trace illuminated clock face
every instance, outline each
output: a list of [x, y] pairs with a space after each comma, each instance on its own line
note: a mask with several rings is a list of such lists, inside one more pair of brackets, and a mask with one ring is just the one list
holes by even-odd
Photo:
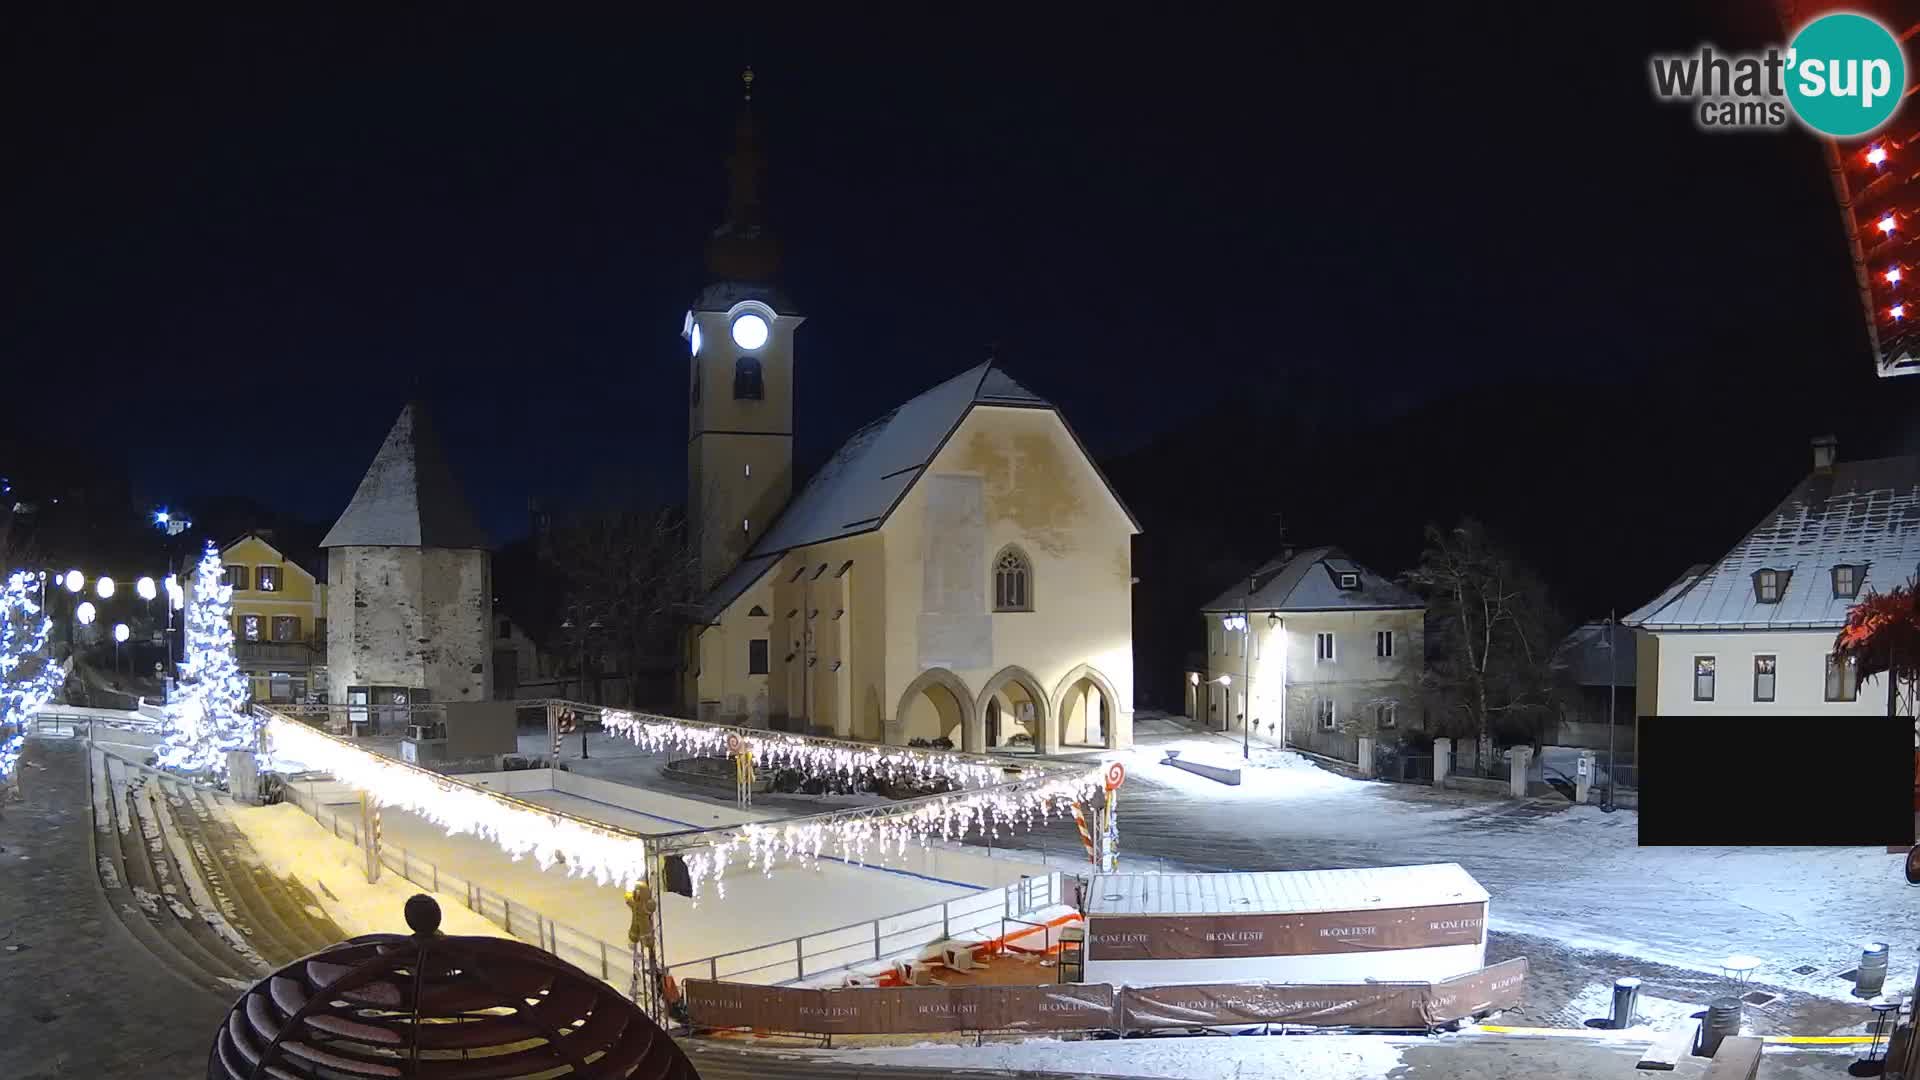
[[769, 336], [769, 328], [765, 319], [756, 314], [748, 313], [739, 316], [732, 322], [731, 329], [732, 336], [736, 345], [745, 350], [757, 350], [766, 344]]
[[692, 355], [698, 356], [701, 350], [702, 344], [702, 334], [701, 329], [698, 324], [694, 324], [691, 329], [690, 336], [691, 351]]

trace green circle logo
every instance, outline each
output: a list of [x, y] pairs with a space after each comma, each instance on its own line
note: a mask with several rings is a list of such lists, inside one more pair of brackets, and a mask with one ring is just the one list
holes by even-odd
[[1906, 88], [1905, 58], [1895, 37], [1877, 21], [1858, 14], [1836, 13], [1817, 18], [1805, 26], [1790, 44], [1787, 95], [1791, 106], [1802, 121], [1820, 133], [1836, 137], [1858, 136], [1872, 131], [1888, 120], [1902, 99]]

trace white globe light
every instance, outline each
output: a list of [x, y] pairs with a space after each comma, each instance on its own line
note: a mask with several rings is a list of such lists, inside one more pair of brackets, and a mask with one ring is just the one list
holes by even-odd
[[136, 591], [141, 599], [150, 601], [156, 598], [157, 594], [156, 582], [151, 577], [143, 576], [136, 583]]
[[739, 316], [732, 323], [732, 336], [734, 341], [741, 349], [756, 350], [765, 345], [769, 337], [769, 328], [765, 319], [756, 314], [748, 313]]
[[697, 323], [692, 326], [690, 333], [691, 353], [694, 356], [698, 356], [701, 351], [702, 345], [702, 333], [699, 325]]
[[117, 642], [126, 642], [130, 635], [129, 627], [124, 623], [115, 624], [114, 631], [114, 637]]
[[63, 576], [63, 583], [70, 592], [77, 593], [81, 591], [84, 586], [84, 576], [77, 570], [70, 570]]
[[101, 599], [107, 599], [113, 597], [115, 590], [115, 583], [112, 578], [103, 575], [96, 584], [96, 592]]
[[83, 625], [90, 624], [95, 620], [96, 610], [92, 603], [83, 601], [77, 607], [75, 613], [77, 619]]

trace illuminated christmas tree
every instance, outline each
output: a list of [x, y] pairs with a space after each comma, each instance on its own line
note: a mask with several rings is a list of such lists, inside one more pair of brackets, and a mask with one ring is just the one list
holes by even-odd
[[226, 773], [226, 751], [256, 748], [256, 723], [249, 708], [250, 680], [240, 669], [235, 658], [232, 622], [232, 587], [224, 582], [220, 551], [209, 541], [195, 572], [192, 597], [186, 613], [182, 697], [168, 706], [169, 726], [158, 753], [160, 766], [191, 772]]
[[40, 576], [26, 571], [15, 571], [9, 576], [0, 595], [0, 781], [8, 777], [15, 768], [23, 742], [27, 717], [50, 699], [64, 681], [64, 670], [52, 660], [47, 648], [52, 624], [36, 597], [43, 590]]

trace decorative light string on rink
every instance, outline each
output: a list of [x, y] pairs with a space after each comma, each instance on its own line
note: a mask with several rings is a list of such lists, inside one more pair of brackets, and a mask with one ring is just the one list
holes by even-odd
[[929, 797], [895, 807], [879, 806], [868, 810], [832, 814], [786, 823], [748, 824], [684, 854], [693, 899], [698, 900], [704, 880], [712, 878], [718, 895], [725, 898], [725, 869], [737, 858], [770, 877], [777, 865], [790, 863], [808, 867], [824, 855], [859, 865], [870, 856], [903, 855], [911, 844], [928, 847], [933, 840], [958, 841], [977, 831], [981, 836], [996, 839], [1005, 831], [1030, 829], [1071, 811], [1072, 804], [1099, 787], [1098, 770], [1034, 778], [1000, 786]]
[[676, 751], [699, 756], [730, 757], [729, 741], [738, 738], [747, 746], [756, 762], [769, 766], [797, 769], [811, 778], [839, 777], [849, 782], [868, 777], [884, 780], [949, 781], [962, 788], [984, 788], [1005, 783], [1005, 765], [949, 753], [927, 752], [892, 746], [825, 742], [798, 736], [612, 710], [602, 712], [603, 727], [652, 752]]
[[333, 776], [337, 781], [363, 792], [378, 805], [395, 807], [415, 814], [445, 829], [448, 835], [470, 834], [493, 842], [515, 859], [529, 855], [544, 871], [560, 863], [568, 873], [627, 889], [646, 879], [647, 851], [642, 837], [593, 825], [354, 747], [295, 720], [273, 716], [265, 728], [275, 756]]

